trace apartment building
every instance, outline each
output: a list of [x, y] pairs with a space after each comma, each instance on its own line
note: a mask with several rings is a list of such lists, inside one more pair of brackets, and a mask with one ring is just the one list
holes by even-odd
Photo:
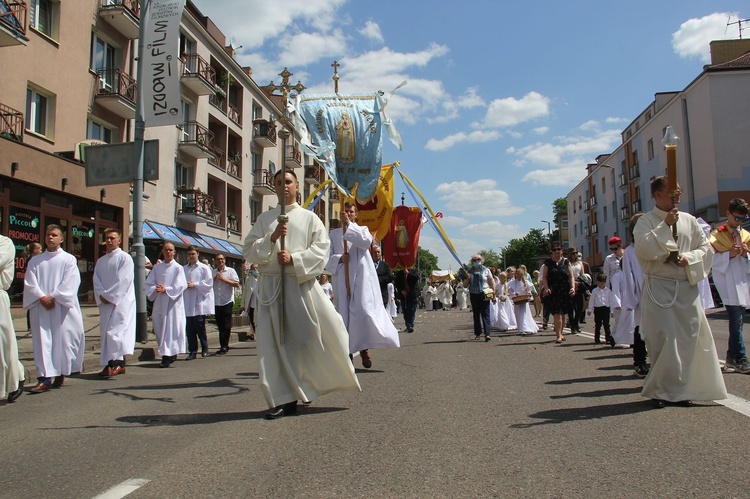
[[[92, 301], [92, 271], [103, 247], [103, 230], [108, 227], [118, 227], [132, 238], [130, 185], [85, 187], [85, 149], [97, 144], [133, 141], [136, 95], [137, 44], [140, 22], [139, 0], [0, 0], [0, 136], [0, 230], [14, 239], [18, 251], [17, 277], [11, 292], [16, 304], [26, 265], [21, 253], [26, 243], [41, 239], [45, 225], [55, 222], [65, 228], [65, 249], [78, 257], [82, 276], [81, 301]], [[144, 185], [143, 233], [147, 256], [155, 262], [163, 240], [175, 243], [180, 261], [188, 244], [197, 245], [207, 259], [220, 252], [227, 256], [227, 264], [239, 269], [242, 263], [242, 241], [258, 215], [277, 203], [272, 178], [282, 163], [296, 171], [306, 197], [325, 177], [324, 169], [314, 159], [301, 153], [299, 133], [289, 124], [284, 125], [292, 134], [284, 141], [279, 136], [283, 108], [280, 96], [253, 82], [251, 69], [239, 65], [221, 30], [188, 0], [181, 19], [179, 46], [183, 123], [178, 126], [147, 127], [145, 140], [158, 139], [159, 179]], [[315, 210], [327, 226], [333, 214], [327, 198]]]
[[750, 198], [750, 143], [747, 138], [750, 127], [750, 102], [747, 98], [747, 90], [750, 86], [750, 40], [724, 40], [711, 42], [712, 62], [682, 91], [657, 93], [654, 100], [622, 132], [622, 144], [612, 153], [600, 156], [586, 168], [586, 176], [567, 196], [571, 244], [584, 248], [584, 256], [592, 267], [599, 267], [608, 253], [607, 240], [615, 234], [630, 244], [628, 228], [630, 216], [653, 209], [653, 199], [650, 194], [650, 182], [654, 177], [666, 174], [666, 154], [661, 143], [667, 126], [672, 125], [680, 139], [677, 150], [678, 180], [682, 190], [680, 209], [713, 223], [721, 221], [729, 199], [736, 197]]

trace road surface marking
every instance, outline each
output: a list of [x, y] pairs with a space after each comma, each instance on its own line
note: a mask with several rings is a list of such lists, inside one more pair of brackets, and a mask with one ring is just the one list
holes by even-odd
[[147, 479], [129, 479], [115, 486], [103, 493], [94, 497], [94, 499], [120, 499], [135, 491], [150, 481]]

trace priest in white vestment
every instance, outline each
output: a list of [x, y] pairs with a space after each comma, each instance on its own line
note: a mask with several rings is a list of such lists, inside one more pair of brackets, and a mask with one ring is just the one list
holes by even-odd
[[94, 296], [100, 312], [100, 324], [101, 342], [100, 365], [104, 366], [100, 373], [101, 377], [109, 377], [126, 373], [124, 355], [133, 355], [136, 331], [136, 300], [134, 286], [134, 263], [132, 257], [120, 248], [121, 235], [118, 229], [108, 228], [105, 232], [105, 246], [107, 253], [98, 259], [93, 275]]
[[13, 402], [22, 394], [25, 377], [23, 365], [19, 361], [16, 337], [10, 310], [10, 301], [7, 291], [10, 287], [14, 278], [15, 246], [11, 239], [0, 235], [0, 370], [0, 399], [5, 399], [9, 402]]
[[[314, 213], [300, 207], [295, 201], [299, 186], [294, 172], [288, 171], [285, 179], [279, 171], [273, 179], [278, 197], [285, 195], [287, 223], [279, 224], [280, 205], [261, 214], [245, 239], [244, 254], [245, 260], [259, 263], [260, 274], [257, 290], [256, 338], [260, 370], [260, 385], [268, 406], [272, 408], [265, 416], [271, 420], [297, 412], [297, 401], [310, 402], [329, 392], [345, 390], [360, 391], [360, 386], [348, 356], [349, 340], [343, 321], [315, 278], [322, 273], [329, 254], [330, 241], [324, 225]], [[284, 293], [281, 297], [281, 279], [282, 267], [284, 274]], [[284, 235], [285, 249], [281, 251], [280, 238]]]
[[146, 280], [145, 287], [148, 298], [153, 302], [152, 321], [158, 344], [158, 353], [162, 358], [160, 367], [167, 368], [176, 360], [176, 356], [186, 352], [186, 318], [183, 298], [183, 294], [187, 287], [187, 283], [182, 266], [174, 260], [175, 250], [171, 243], [164, 243], [162, 250], [164, 261], [156, 264]]
[[357, 210], [354, 204], [347, 202], [341, 214], [342, 228], [335, 229], [330, 233], [331, 250], [326, 269], [332, 273], [332, 283], [334, 290], [334, 301], [336, 308], [343, 319], [349, 333], [349, 354], [360, 352], [362, 363], [365, 368], [370, 368], [372, 363], [368, 350], [382, 348], [396, 348], [400, 346], [397, 330], [384, 307], [378, 305], [383, 303], [376, 271], [370, 252], [372, 237], [368, 227], [357, 225]]
[[61, 227], [53, 224], [47, 227], [45, 236], [46, 252], [33, 257], [29, 262], [24, 280], [23, 308], [30, 311], [30, 319], [38, 381], [37, 385], [31, 389], [31, 393], [42, 393], [64, 385], [65, 376], [81, 371], [85, 339], [83, 321], [78, 298], [78, 292], [81, 280], [76, 257], [60, 248], [64, 239]]
[[[711, 267], [713, 252], [705, 235], [694, 217], [673, 207], [665, 175], [652, 180], [651, 191], [655, 201], [655, 208], [641, 217], [634, 228], [635, 251], [646, 278], [643, 284], [641, 305], [642, 309], [641, 333], [646, 343], [651, 360], [651, 368], [645, 380], [642, 396], [653, 399], [655, 408], [663, 408], [666, 402], [678, 402], [689, 406], [693, 400], [716, 400], [726, 398], [727, 394], [718, 361], [712, 334], [701, 304], [697, 283], [706, 277]], [[665, 262], [671, 252], [678, 252], [677, 263]], [[672, 227], [676, 223], [678, 240], [673, 239]], [[679, 195], [675, 203], [679, 204]]]

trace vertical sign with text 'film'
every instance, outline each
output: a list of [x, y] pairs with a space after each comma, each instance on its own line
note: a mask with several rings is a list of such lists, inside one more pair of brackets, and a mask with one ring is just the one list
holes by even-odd
[[180, 60], [178, 56], [179, 46], [179, 28], [185, 0], [151, 0], [148, 11], [143, 39], [142, 81], [138, 82], [142, 97], [145, 126], [179, 125], [183, 122], [180, 99]]

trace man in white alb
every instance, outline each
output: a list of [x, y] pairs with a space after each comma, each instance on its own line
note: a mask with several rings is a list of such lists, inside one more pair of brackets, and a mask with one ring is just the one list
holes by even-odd
[[198, 260], [198, 249], [192, 245], [187, 248], [187, 264], [183, 266], [187, 287], [183, 295], [186, 317], [186, 330], [189, 353], [185, 360], [194, 360], [197, 356], [199, 340], [200, 342], [202, 357], [207, 357], [209, 354], [205, 323], [206, 316], [214, 313], [214, 297], [212, 269]]
[[22, 394], [25, 377], [23, 365], [19, 361], [16, 337], [10, 310], [10, 301], [7, 291], [10, 287], [14, 278], [15, 259], [16, 251], [12, 240], [4, 236], [0, 236], [0, 365], [0, 399], [5, 399], [10, 403], [15, 401]]

